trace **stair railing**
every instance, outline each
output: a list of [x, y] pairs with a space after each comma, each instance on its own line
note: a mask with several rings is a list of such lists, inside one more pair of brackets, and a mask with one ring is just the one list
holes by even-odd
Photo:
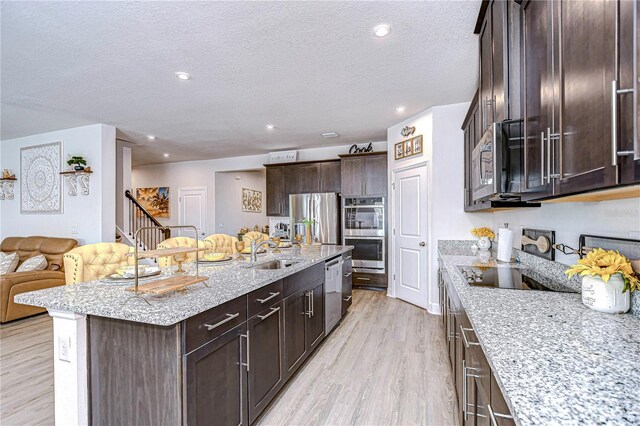
[[133, 237], [138, 230], [142, 228], [148, 228], [141, 231], [138, 236], [142, 246], [138, 249], [147, 250], [155, 250], [158, 244], [166, 239], [170, 238], [171, 231], [167, 229], [144, 208], [137, 199], [133, 196], [129, 190], [125, 190], [125, 196], [129, 201], [129, 235]]

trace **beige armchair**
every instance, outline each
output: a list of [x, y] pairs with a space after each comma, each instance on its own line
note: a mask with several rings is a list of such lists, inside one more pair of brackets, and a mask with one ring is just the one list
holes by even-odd
[[91, 281], [99, 279], [114, 273], [121, 267], [135, 264], [135, 259], [128, 254], [133, 252], [133, 247], [119, 243], [95, 243], [75, 248], [63, 255], [65, 278], [66, 284], [71, 284]]
[[234, 254], [238, 252], [235, 247], [235, 243], [239, 240], [238, 239], [229, 235], [223, 234], [212, 234], [205, 238], [205, 242], [209, 242], [212, 251], [217, 253], [221, 253]]
[[[183, 247], [196, 247], [196, 240], [190, 237], [173, 237], [163, 241], [157, 245], [157, 250], [163, 249]], [[172, 256], [167, 256], [165, 257], [161, 257], [157, 259], [160, 267], [172, 266], [177, 264]], [[197, 245], [200, 249], [201, 248], [211, 251], [211, 245], [210, 241], [198, 240]], [[196, 258], [196, 252], [192, 253], [188, 253], [185, 262], [193, 262]], [[201, 251], [197, 253], [199, 259], [204, 258], [205, 251]]]
[[257, 239], [257, 242], [260, 242], [268, 240], [270, 238], [269, 235], [259, 232], [255, 231], [251, 231], [243, 235], [243, 240], [245, 244], [245, 248], [251, 247], [250, 246], [252, 241]]

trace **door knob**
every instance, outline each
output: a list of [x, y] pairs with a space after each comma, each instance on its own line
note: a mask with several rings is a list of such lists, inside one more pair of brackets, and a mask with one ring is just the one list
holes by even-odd
[[420, 248], [421, 247], [423, 247], [427, 244], [424, 242], [425, 241], [419, 243]]

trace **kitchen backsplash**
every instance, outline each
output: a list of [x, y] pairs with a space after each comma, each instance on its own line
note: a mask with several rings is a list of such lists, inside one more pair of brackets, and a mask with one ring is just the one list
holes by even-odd
[[[581, 291], [581, 281], [580, 277], [576, 276], [569, 278], [564, 272], [568, 267], [564, 264], [559, 262], [551, 261], [526, 253], [513, 247], [512, 256], [513, 260], [535, 270], [545, 276], [561, 283], [579, 292]], [[463, 255], [474, 256], [471, 248], [476, 242], [475, 240], [438, 240], [438, 251], [440, 255]], [[631, 308], [630, 313], [636, 317], [640, 317], [640, 291], [632, 292], [631, 299]], [[495, 252], [496, 244], [494, 243], [492, 249], [495, 258]]]

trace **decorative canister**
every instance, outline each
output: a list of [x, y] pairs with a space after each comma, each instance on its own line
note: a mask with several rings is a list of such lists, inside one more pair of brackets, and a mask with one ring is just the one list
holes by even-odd
[[477, 245], [480, 250], [489, 250], [491, 247], [491, 242], [489, 238], [487, 237], [480, 237], [478, 240], [478, 241]]
[[623, 293], [624, 285], [623, 277], [620, 273], [616, 273], [609, 278], [606, 284], [600, 276], [582, 276], [582, 300], [584, 305], [594, 310], [607, 313], [626, 313], [630, 308], [630, 290]]

